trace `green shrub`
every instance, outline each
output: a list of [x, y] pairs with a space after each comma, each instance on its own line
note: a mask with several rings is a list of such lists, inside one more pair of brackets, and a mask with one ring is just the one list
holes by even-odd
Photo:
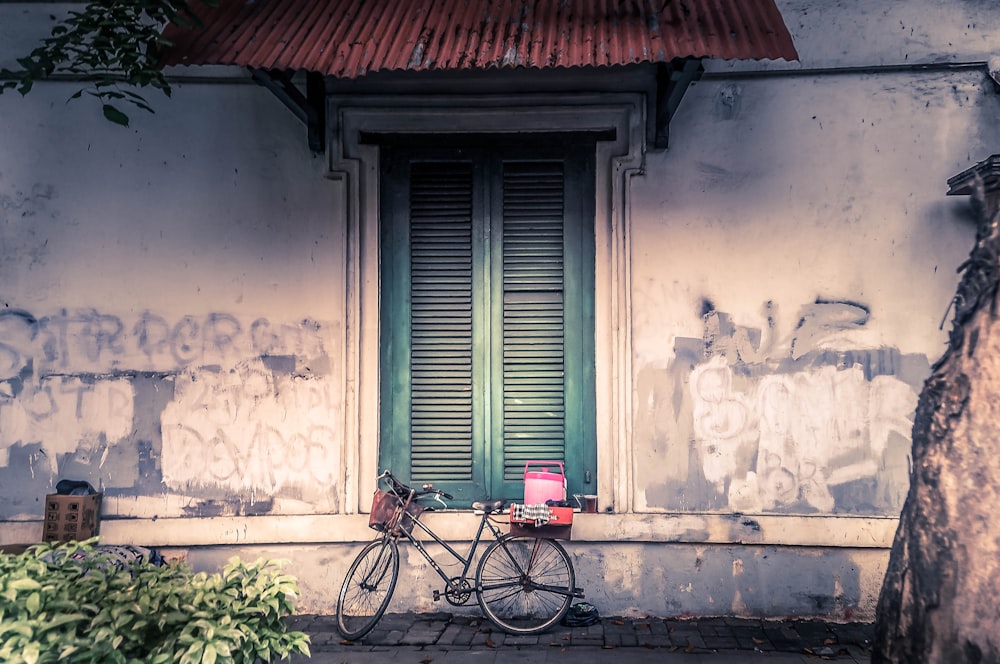
[[216, 662], [252, 663], [287, 659], [294, 651], [309, 656], [308, 635], [288, 630], [284, 618], [293, 613], [293, 598], [299, 593], [295, 578], [280, 573], [280, 562], [260, 559], [248, 565], [233, 557], [219, 574], [194, 573], [184, 565], [155, 566], [144, 562], [118, 572], [95, 552], [96, 539], [85, 542], [36, 546], [19, 555], [0, 555], [0, 661], [15, 664], [41, 664], [52, 662], [100, 664], [212, 664]]

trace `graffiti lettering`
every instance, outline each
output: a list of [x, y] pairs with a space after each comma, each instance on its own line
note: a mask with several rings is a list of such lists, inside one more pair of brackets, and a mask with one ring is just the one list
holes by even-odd
[[[339, 457], [337, 436], [327, 423], [340, 404], [325, 381], [311, 378], [306, 366], [329, 367], [324, 348], [325, 327], [309, 319], [282, 324], [261, 318], [246, 323], [226, 311], [172, 318], [147, 310], [130, 320], [92, 308], [77, 308], [42, 317], [17, 308], [0, 311], [0, 459], [9, 459], [8, 449], [16, 445], [40, 445], [53, 467], [67, 453], [99, 463], [102, 456], [88, 457], [86, 451], [106, 450], [135, 436], [135, 429], [158, 417], [164, 446], [156, 459], [169, 486], [180, 487], [195, 481], [238, 490], [306, 486], [328, 491]], [[154, 380], [170, 382], [172, 402], [136, 419], [135, 411], [148, 405], [136, 402], [136, 375], [161, 374]], [[260, 357], [273, 353], [281, 359], [264, 363]]]
[[126, 378], [86, 382], [78, 378], [52, 377], [41, 380], [39, 384], [29, 381], [17, 397], [0, 404], [0, 449], [4, 450], [16, 444], [41, 444], [55, 472], [59, 454], [71, 453], [87, 441], [95, 441], [101, 437], [109, 446], [125, 441], [132, 431], [135, 395], [133, 387]]
[[22, 352], [31, 347], [37, 335], [38, 327], [38, 321], [27, 311], [6, 309], [0, 312], [0, 380], [12, 378], [20, 374], [26, 363], [26, 359]]
[[173, 321], [150, 311], [143, 312], [131, 323], [117, 316], [94, 309], [61, 310], [57, 315], [38, 317], [26, 311], [6, 310], [0, 313], [0, 381], [18, 376], [30, 365], [38, 375], [96, 373], [129, 370], [177, 371], [192, 365], [232, 366], [251, 357], [271, 354], [307, 358], [324, 356], [323, 326], [307, 318], [294, 324], [275, 324], [261, 317], [246, 326], [234, 315], [223, 312], [212, 312], [203, 317], [185, 316]]
[[[221, 486], [233, 491], [261, 491], [272, 493], [291, 487], [316, 492], [332, 485], [341, 443], [329, 422], [336, 412], [330, 405], [335, 402], [330, 385], [323, 379], [273, 375], [261, 360], [241, 364], [236, 371], [177, 375], [173, 400], [162, 414], [163, 432], [162, 468], [164, 483], [179, 490], [196, 486]], [[270, 422], [282, 422], [280, 429]]]
[[838, 348], [850, 344], [850, 333], [860, 330], [867, 324], [871, 313], [864, 305], [852, 302], [817, 299], [814, 303], [803, 306], [799, 311], [794, 329], [784, 338], [777, 333], [776, 313], [772, 302], [764, 304], [767, 325], [763, 335], [759, 330], [734, 325], [729, 315], [710, 308], [703, 314], [704, 328], [702, 343], [705, 357], [725, 356], [731, 365], [738, 363], [758, 365], [770, 365], [788, 359], [797, 360], [809, 353], [825, 348]]
[[768, 336], [732, 325], [728, 315], [712, 310], [705, 313], [704, 353], [707, 360], [691, 369], [689, 384], [693, 432], [703, 475], [719, 493], [727, 494], [731, 508], [744, 511], [801, 508], [829, 512], [836, 508], [832, 487], [875, 476], [893, 433], [909, 439], [917, 396], [913, 388], [895, 376], [877, 372], [892, 371], [870, 356], [879, 352], [862, 350], [838, 351], [832, 349], [847, 341], [843, 335], [864, 327], [870, 315], [866, 307], [857, 303], [818, 301], [803, 308], [793, 333], [783, 342], [775, 342], [774, 319], [768, 305]]

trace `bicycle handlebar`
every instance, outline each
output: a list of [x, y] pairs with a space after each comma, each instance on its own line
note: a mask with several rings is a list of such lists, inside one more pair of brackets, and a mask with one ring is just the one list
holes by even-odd
[[387, 480], [391, 487], [391, 491], [401, 497], [411, 496], [415, 498], [427, 495], [438, 495], [446, 499], [451, 500], [455, 498], [452, 495], [442, 490], [434, 489], [432, 485], [426, 485], [420, 490], [416, 490], [400, 481], [392, 474], [390, 470], [386, 469], [376, 480]]

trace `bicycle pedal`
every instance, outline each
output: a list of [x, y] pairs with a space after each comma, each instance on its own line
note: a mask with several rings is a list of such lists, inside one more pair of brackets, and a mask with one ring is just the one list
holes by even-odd
[[433, 594], [433, 600], [435, 601], [439, 601], [441, 597], [440, 595], [440, 591], [434, 589]]
[[585, 593], [583, 588], [574, 588], [573, 592], [573, 596], [579, 598], [583, 598], [585, 597]]

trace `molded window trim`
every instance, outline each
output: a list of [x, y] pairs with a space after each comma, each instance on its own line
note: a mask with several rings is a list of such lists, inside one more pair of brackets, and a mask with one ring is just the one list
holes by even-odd
[[596, 142], [595, 179], [595, 359], [597, 470], [598, 496], [603, 510], [629, 512], [632, 504], [630, 321], [628, 313], [629, 273], [629, 178], [642, 172], [645, 147], [645, 103], [641, 94], [578, 95], [458, 96], [381, 96], [333, 97], [328, 100], [330, 124], [329, 179], [339, 183], [347, 213], [344, 248], [346, 298], [344, 462], [340, 479], [346, 512], [367, 512], [378, 468], [379, 386], [380, 251], [379, 242], [379, 148], [369, 140], [377, 134], [549, 134], [562, 131], [599, 133], [604, 139]]

